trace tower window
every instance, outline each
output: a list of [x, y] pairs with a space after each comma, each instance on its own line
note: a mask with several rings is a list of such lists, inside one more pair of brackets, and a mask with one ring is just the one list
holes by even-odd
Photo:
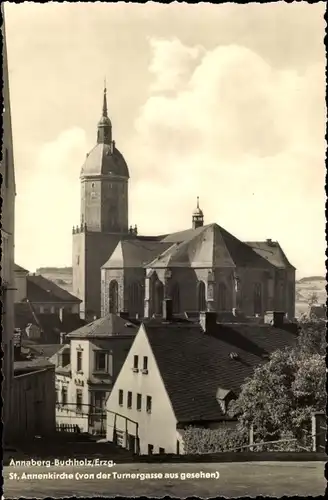
[[91, 187], [94, 188], [95, 187], [95, 183], [93, 182], [92, 181]]

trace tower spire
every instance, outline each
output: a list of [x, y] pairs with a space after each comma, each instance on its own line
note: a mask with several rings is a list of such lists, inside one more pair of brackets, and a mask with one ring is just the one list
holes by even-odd
[[197, 206], [192, 215], [192, 225], [193, 229], [195, 229], [199, 227], [202, 227], [204, 223], [204, 215], [202, 210], [200, 209], [199, 204], [199, 196], [197, 196]]
[[107, 100], [107, 92], [106, 81], [106, 77], [104, 80], [104, 89], [103, 100], [103, 104], [102, 117], [108, 118]]
[[106, 78], [104, 81], [103, 99], [102, 114], [100, 121], [98, 123], [98, 127], [97, 142], [101, 144], [105, 144], [109, 145], [112, 144], [112, 125], [110, 120], [108, 116], [107, 101], [107, 95]]

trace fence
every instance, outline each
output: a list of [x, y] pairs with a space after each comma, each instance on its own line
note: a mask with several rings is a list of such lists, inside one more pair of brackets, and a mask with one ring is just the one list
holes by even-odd
[[65, 430], [65, 425], [67, 428], [75, 426], [75, 432], [83, 432], [104, 437], [106, 434], [106, 420], [107, 412], [105, 409], [96, 407], [90, 404], [64, 403], [56, 403], [56, 422], [58, 430]]
[[[61, 403], [56, 402], [56, 431], [80, 433], [86, 433], [101, 437], [106, 437], [120, 447], [125, 448], [134, 453], [139, 454], [138, 424], [127, 417], [103, 408], [95, 407], [93, 404]], [[117, 423], [119, 418], [121, 426]]]

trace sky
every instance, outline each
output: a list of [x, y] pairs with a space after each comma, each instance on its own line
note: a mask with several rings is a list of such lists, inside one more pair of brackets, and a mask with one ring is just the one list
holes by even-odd
[[297, 277], [325, 273], [325, 129], [326, 117], [325, 96], [324, 1], [309, 5], [305, 2], [255, 4], [158, 4], [151, 2], [144, 4], [62, 3], [5, 3], [6, 23], [17, 192], [16, 203], [15, 258], [17, 263], [32, 271], [41, 266], [71, 266], [72, 226], [80, 223], [80, 171], [87, 153], [95, 145], [97, 122], [101, 116], [103, 85], [106, 76], [108, 104], [116, 145], [124, 155], [130, 170], [129, 205], [130, 223], [138, 225], [139, 234], [161, 234], [191, 227], [191, 216], [198, 195], [207, 223], [215, 222], [240, 239], [246, 241], [274, 240], [280, 243], [290, 261], [297, 269]]

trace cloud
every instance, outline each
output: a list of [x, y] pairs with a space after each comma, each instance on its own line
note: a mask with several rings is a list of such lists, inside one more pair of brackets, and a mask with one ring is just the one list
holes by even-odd
[[[228, 230], [244, 239], [260, 239], [268, 237], [279, 240], [296, 266], [304, 265], [312, 255], [313, 267], [323, 269], [325, 248], [323, 199], [325, 143], [324, 65], [319, 63], [300, 71], [274, 68], [254, 51], [238, 45], [220, 46], [208, 51], [183, 46], [178, 40], [150, 41], [153, 58], [148, 69], [155, 74], [155, 90], [141, 108], [135, 123], [137, 148], [133, 145], [134, 170], [132, 174], [132, 202], [134, 216], [143, 222], [143, 230], [148, 233], [182, 228], [190, 225], [191, 212], [198, 194], [208, 222], [216, 221]], [[299, 247], [302, 230], [311, 226], [311, 236]], [[173, 94], [165, 92], [174, 81], [179, 82]], [[153, 214], [149, 218], [149, 205]]]
[[183, 84], [184, 79], [194, 65], [196, 65], [201, 55], [206, 50], [200, 46], [188, 47], [182, 44], [179, 39], [173, 38], [169, 40], [154, 38], [149, 38], [150, 47], [152, 52], [152, 60], [148, 70], [155, 75], [155, 80], [152, 85], [152, 90], [157, 91], [168, 91], [172, 90], [176, 91], [179, 86]]
[[20, 204], [16, 204], [16, 221], [21, 229], [16, 235], [16, 260], [24, 265], [26, 255], [33, 256], [34, 266], [51, 265], [48, 255], [56, 256], [56, 264], [61, 265], [67, 265], [67, 249], [71, 247], [71, 227], [79, 223], [80, 197], [80, 187], [77, 181], [88, 146], [84, 130], [76, 127], [63, 132], [53, 141], [44, 144], [38, 151], [32, 175], [25, 177], [23, 193], [18, 192]]

